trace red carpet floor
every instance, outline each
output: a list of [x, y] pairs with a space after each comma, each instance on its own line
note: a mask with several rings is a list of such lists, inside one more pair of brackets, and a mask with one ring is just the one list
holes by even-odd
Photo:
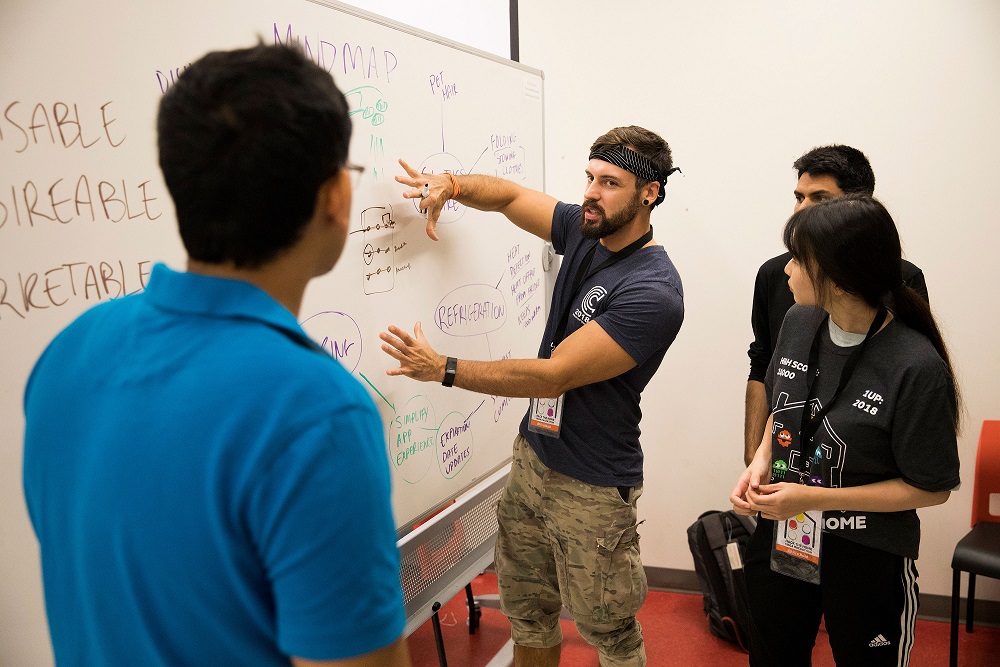
[[[747, 665], [747, 657], [738, 648], [710, 634], [702, 610], [701, 595], [651, 591], [638, 617], [643, 629], [649, 665], [653, 667], [669, 666], [700, 667]], [[443, 606], [439, 613], [448, 667], [484, 667], [509, 640], [510, 624], [498, 609], [483, 607], [479, 628], [473, 636], [468, 633], [466, 596], [463, 592]], [[949, 623], [918, 620], [915, 647], [911, 654], [911, 667], [939, 667], [948, 665]], [[977, 627], [972, 635], [960, 630], [959, 664], [963, 667], [980, 667], [1000, 664], [1000, 628]], [[571, 621], [563, 621], [562, 667], [599, 667], [596, 651], [584, 642]], [[414, 667], [437, 667], [439, 663], [431, 624], [429, 620], [408, 638]], [[821, 631], [814, 653], [814, 667], [831, 667], [835, 665], [825, 634]], [[472, 582], [474, 595], [496, 594], [495, 575], [483, 574]]]

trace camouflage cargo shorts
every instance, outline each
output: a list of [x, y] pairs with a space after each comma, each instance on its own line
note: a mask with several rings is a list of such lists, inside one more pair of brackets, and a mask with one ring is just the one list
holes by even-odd
[[599, 650], [602, 666], [640, 666], [646, 664], [641, 629], [634, 617], [647, 596], [647, 581], [640, 561], [635, 504], [643, 489], [634, 486], [625, 503], [617, 487], [595, 487], [549, 469], [540, 462], [528, 442], [518, 435], [515, 441], [511, 473], [498, 505], [499, 530], [495, 558], [502, 612], [510, 618], [514, 643], [543, 649], [561, 643], [559, 615], [563, 605], [570, 611], [582, 636]]

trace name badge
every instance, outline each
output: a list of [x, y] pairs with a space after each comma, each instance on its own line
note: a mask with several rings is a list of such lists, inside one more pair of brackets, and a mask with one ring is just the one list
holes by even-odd
[[563, 413], [564, 394], [556, 398], [532, 398], [530, 404], [528, 430], [550, 437], [559, 438]]
[[811, 583], [820, 583], [820, 561], [823, 513], [818, 510], [811, 510], [775, 524], [775, 540], [772, 551], [771, 567], [773, 571]]

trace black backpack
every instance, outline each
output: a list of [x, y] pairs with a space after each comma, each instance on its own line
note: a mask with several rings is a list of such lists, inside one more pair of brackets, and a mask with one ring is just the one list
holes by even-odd
[[743, 572], [743, 562], [746, 552], [746, 545], [756, 526], [756, 519], [740, 515], [732, 511], [711, 510], [703, 513], [687, 530], [688, 540], [703, 595], [704, 611], [708, 618], [710, 631], [716, 636], [739, 645], [744, 651], [748, 651], [748, 642], [750, 618]]

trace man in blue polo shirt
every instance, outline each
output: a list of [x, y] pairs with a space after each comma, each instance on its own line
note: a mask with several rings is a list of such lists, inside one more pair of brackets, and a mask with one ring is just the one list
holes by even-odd
[[380, 421], [371, 399], [347, 371], [307, 338], [296, 318], [307, 282], [333, 268], [347, 239], [351, 198], [350, 168], [346, 164], [351, 128], [346, 101], [328, 74], [291, 48], [263, 46], [208, 54], [186, 70], [161, 101], [158, 123], [160, 164], [176, 208], [179, 230], [189, 256], [186, 273], [155, 266], [145, 293], [100, 305], [83, 314], [52, 342], [31, 373], [25, 395], [24, 487], [31, 519], [40, 543], [47, 614], [57, 663], [93, 665], [408, 665], [389, 476]]

